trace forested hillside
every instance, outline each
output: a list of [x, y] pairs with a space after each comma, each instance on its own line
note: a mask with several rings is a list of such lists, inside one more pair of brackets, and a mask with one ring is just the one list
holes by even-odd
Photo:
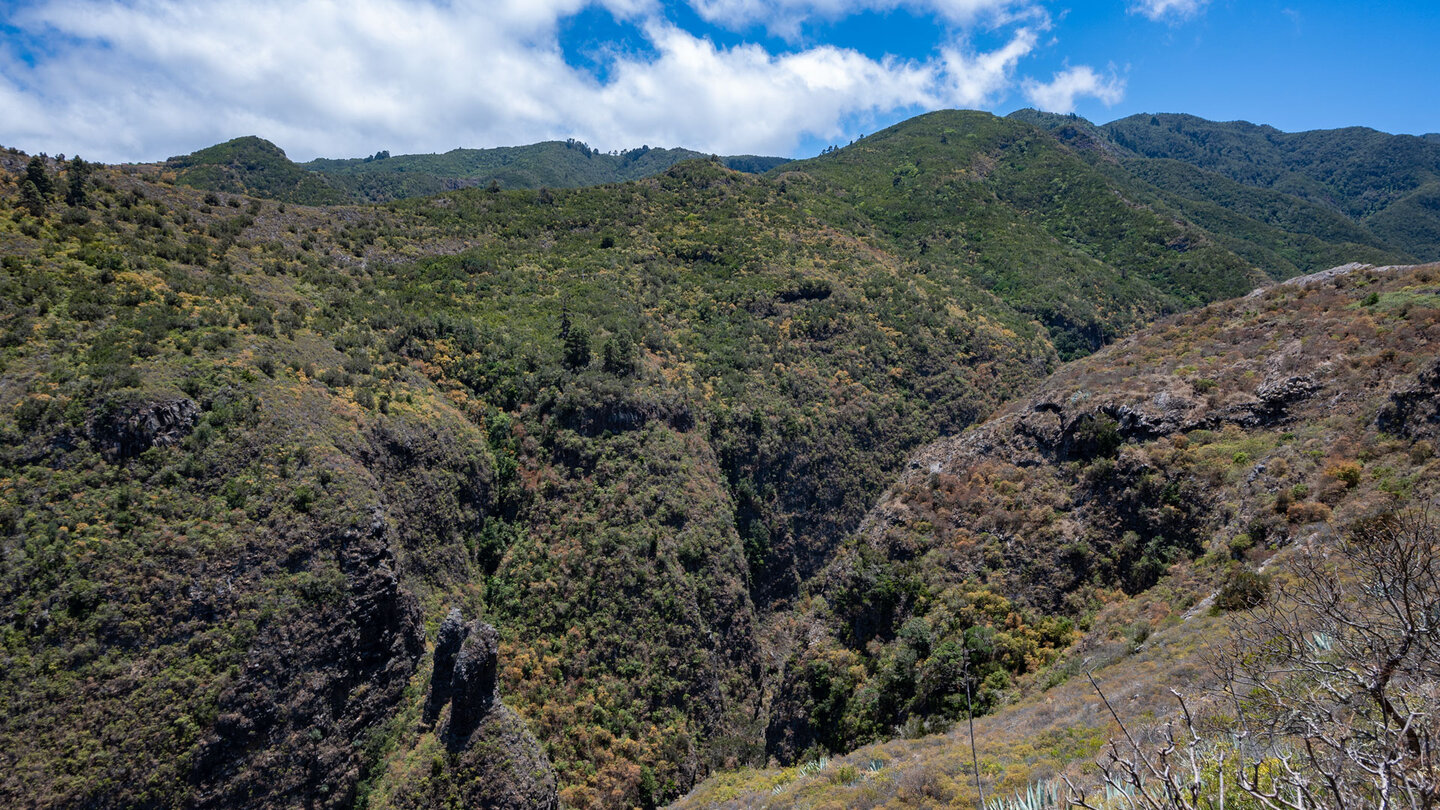
[[[1129, 445], [1180, 431], [1199, 444], [1236, 441], [1221, 417], [1140, 437], [1117, 414], [1056, 401], [1066, 428], [1011, 472], [929, 498], [902, 522], [866, 518], [883, 494], [886, 507], [920, 498], [907, 459], [937, 440], [960, 434], [1010, 401], [1113, 362], [1106, 346], [1161, 317], [1193, 317], [1143, 356], [1170, 371], [1187, 365], [1197, 408], [1238, 413], [1271, 375], [1237, 355], [1222, 368], [1204, 317], [1177, 314], [1247, 293], [1290, 268], [1253, 260], [1254, 238], [1190, 216], [1157, 188], [1121, 170], [1093, 141], [1056, 138], [1046, 128], [980, 113], [924, 115], [812, 160], [757, 175], [689, 159], [657, 175], [578, 189], [508, 187], [503, 182], [376, 204], [334, 204], [329, 195], [367, 172], [323, 176], [296, 167], [272, 145], [244, 138], [166, 164], [111, 167], [0, 152], [0, 804], [23, 806], [652, 807], [676, 799], [715, 771], [783, 762], [939, 726], [959, 712], [955, 641], [964, 633], [993, 639], [978, 698], [987, 710], [1005, 705], [1013, 685], [1069, 658], [1103, 605], [1143, 597], [1240, 518], [1202, 507], [1208, 454], [1174, 473], [1178, 483], [1123, 466]], [[1353, 313], [1360, 343], [1420, 335], [1370, 367], [1409, 375], [1430, 338], [1428, 288], [1377, 276], [1374, 298], [1311, 313]], [[1396, 256], [1343, 223], [1323, 232], [1312, 221], [1266, 225], [1317, 255], [1360, 245]], [[1059, 514], [1083, 483], [1109, 508], [1083, 512], [1083, 532]], [[583, 156], [581, 144], [531, 153], [537, 178]], [[1024, 542], [946, 523], [969, 508]], [[1300, 289], [1244, 301], [1277, 317]], [[1109, 397], [1129, 389], [1120, 371], [1095, 382]], [[1139, 498], [1131, 526], [1114, 511]], [[1349, 386], [1360, 371], [1314, 382]]]
[[802, 171], [824, 182], [822, 200], [839, 216], [858, 217], [885, 236], [900, 251], [922, 263], [959, 268], [998, 297], [1044, 324], [1064, 357], [1083, 356], [1160, 313], [1244, 293], [1266, 277], [1197, 227], [1129, 199], [1125, 189], [1053, 138], [1027, 124], [982, 113], [950, 111], [928, 114], [880, 132], [832, 155], [788, 165], [778, 171]]
[[[1219, 800], [1218, 766], [1239, 721], [1214, 701], [1227, 671], [1217, 665], [1232, 640], [1251, 634], [1255, 660], [1278, 662], [1283, 640], [1254, 634], [1269, 599], [1293, 599], [1326, 586], [1312, 560], [1319, 555], [1340, 566], [1339, 588], [1378, 569], [1340, 539], [1354, 530], [1372, 538], [1376, 515], [1419, 515], [1421, 544], [1396, 565], [1433, 573], [1440, 551], [1434, 523], [1440, 383], [1440, 265], [1373, 268], [1355, 265], [1167, 319], [1084, 360], [1064, 366], [1032, 393], [1008, 405], [984, 423], [917, 452], [856, 533], [837, 551], [790, 630], [807, 634], [778, 697], [789, 715], [808, 719], [787, 727], [784, 744], [836, 752], [888, 736], [891, 725], [914, 737], [964, 718], [968, 699], [958, 685], [970, 680], [976, 710], [996, 712], [975, 726], [986, 794], [1022, 805], [1026, 790], [1068, 791], [1059, 774], [1093, 789], [1105, 741], [1123, 734], [1101, 702], [1102, 693], [1157, 757], [1166, 718], [1179, 712], [1173, 688], [1197, 711], [1220, 713], [1201, 750], [1210, 752], [1201, 801]], [[976, 799], [967, 728], [960, 724], [941, 736], [872, 744], [845, 758], [811, 759], [808, 767], [749, 771], [714, 778], [679, 807], [940, 807]], [[1323, 658], [1306, 681], [1283, 687], [1323, 706], [1325, 671], [1351, 677], [1344, 665]], [[1370, 625], [1362, 648], [1395, 652], [1406, 637], [1392, 625]], [[1410, 675], [1392, 685], [1411, 710], [1434, 705], [1427, 685]], [[1409, 674], [1425, 670], [1429, 645], [1391, 661]], [[1382, 750], [1380, 739], [1350, 738], [1357, 759]], [[1425, 768], [1407, 759], [1395, 771], [1426, 784]], [[1434, 605], [1440, 593], [1423, 572], [1417, 592]], [[1229, 802], [1246, 802], [1231, 773]], [[1372, 619], [1351, 602], [1342, 603], [1356, 621]], [[1362, 706], [1352, 715], [1356, 730], [1370, 722]]]
[[[430, 195], [465, 188], [494, 186], [512, 189], [571, 188], [640, 179], [658, 174], [679, 162], [709, 157], [693, 150], [640, 147], [613, 154], [600, 152], [576, 141], [551, 141], [524, 146], [487, 149], [456, 149], [444, 154], [392, 155], [383, 150], [362, 159], [317, 159], [301, 165], [290, 161], [282, 149], [263, 139], [250, 135], [167, 160], [164, 165], [179, 184], [207, 190], [241, 193], [278, 201], [311, 205], [385, 201]], [[786, 163], [786, 159], [746, 155], [721, 158], [723, 165], [740, 172], [759, 173]]]
[[[551, 141], [526, 146], [485, 149], [456, 149], [440, 155], [409, 155], [391, 156], [385, 151], [364, 159], [337, 160], [319, 159], [300, 166], [324, 175], [327, 181], [350, 192], [356, 199], [378, 202], [494, 183], [504, 188], [570, 188], [641, 179], [660, 173], [679, 162], [709, 157], [701, 153], [681, 148], [668, 149], [643, 146], [616, 153], [601, 152], [575, 140]], [[746, 173], [760, 173], [786, 163], [787, 159], [746, 155], [720, 158], [726, 167]]]
[[285, 202], [316, 205], [345, 203], [352, 200], [347, 192], [324, 178], [301, 168], [289, 160], [282, 149], [260, 138], [250, 136], [236, 139], [183, 156], [172, 157], [163, 165], [174, 172], [174, 181], [182, 185], [213, 191], [243, 194]]
[[[1124, 170], [1156, 188], [1165, 199], [1198, 224], [1250, 245], [1235, 251], [1258, 263], [1275, 262], [1292, 265], [1294, 272], [1313, 272], [1348, 261], [1440, 260], [1440, 144], [1427, 136], [1393, 135], [1359, 127], [1291, 133], [1246, 122], [1214, 122], [1188, 115], [1165, 114], [1132, 116], [1097, 127], [1081, 119], [1022, 110], [1009, 116], [1052, 129], [1063, 140], [1085, 139]], [[1343, 257], [1333, 250], [1339, 245], [1349, 252]]]

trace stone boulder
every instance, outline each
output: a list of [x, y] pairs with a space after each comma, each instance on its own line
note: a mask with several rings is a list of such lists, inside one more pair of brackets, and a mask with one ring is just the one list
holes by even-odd
[[1413, 377], [1398, 384], [1392, 391], [1377, 417], [1377, 427], [1382, 431], [1412, 439], [1440, 440], [1440, 359]]
[[192, 431], [199, 419], [200, 409], [194, 401], [187, 398], [178, 398], [125, 405], [106, 409], [92, 417], [87, 426], [89, 437], [107, 457], [113, 460], [121, 460], [135, 457], [155, 446], [171, 446], [177, 444]]

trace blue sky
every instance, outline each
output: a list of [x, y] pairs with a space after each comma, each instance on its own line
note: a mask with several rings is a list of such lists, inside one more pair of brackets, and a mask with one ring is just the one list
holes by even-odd
[[1430, 54], [1440, 35], [1440, 14], [1434, 0], [1370, 4], [1257, 0], [1119, 0], [1076, 4], [1033, 0], [179, 0], [22, 0], [0, 4], [0, 144], [107, 161], [152, 161], [248, 133], [269, 138], [297, 159], [448, 150], [576, 137], [606, 151], [645, 144], [718, 152], [805, 156], [927, 110], [957, 106], [1004, 113], [1026, 106], [1080, 114], [1099, 123], [1140, 112], [1184, 112], [1221, 120], [1243, 119], [1291, 130], [1358, 125], [1413, 135], [1440, 130], [1440, 75]]

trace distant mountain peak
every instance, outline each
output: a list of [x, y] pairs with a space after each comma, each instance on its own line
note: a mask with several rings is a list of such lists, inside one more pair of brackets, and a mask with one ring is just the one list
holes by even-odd
[[176, 171], [176, 183], [206, 190], [245, 194], [301, 204], [337, 204], [349, 201], [349, 195], [326, 181], [323, 177], [302, 168], [289, 159], [283, 149], [266, 139], [252, 135], [237, 138], [181, 156], [172, 157], [165, 162], [165, 167]]
[[171, 157], [165, 162], [172, 165], [187, 166], [228, 163], [237, 160], [262, 158], [289, 161], [285, 151], [273, 142], [255, 135], [248, 135], [235, 138], [225, 142], [201, 149], [187, 155]]

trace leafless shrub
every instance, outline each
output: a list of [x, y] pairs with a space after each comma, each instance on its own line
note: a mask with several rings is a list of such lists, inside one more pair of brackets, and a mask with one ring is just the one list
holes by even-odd
[[1225, 803], [1263, 808], [1440, 808], [1440, 765], [1435, 747], [1440, 740], [1440, 530], [1427, 512], [1385, 515], [1356, 523], [1334, 549], [1312, 549], [1302, 554], [1272, 601], [1241, 616], [1219, 661], [1222, 699], [1216, 716], [1198, 720], [1179, 692], [1180, 716], [1160, 729], [1159, 741], [1142, 739], [1121, 724], [1124, 738], [1113, 741], [1100, 765], [1106, 792], [1103, 798], [1072, 786], [1072, 803], [1092, 810], [1130, 808], [1223, 808]]

